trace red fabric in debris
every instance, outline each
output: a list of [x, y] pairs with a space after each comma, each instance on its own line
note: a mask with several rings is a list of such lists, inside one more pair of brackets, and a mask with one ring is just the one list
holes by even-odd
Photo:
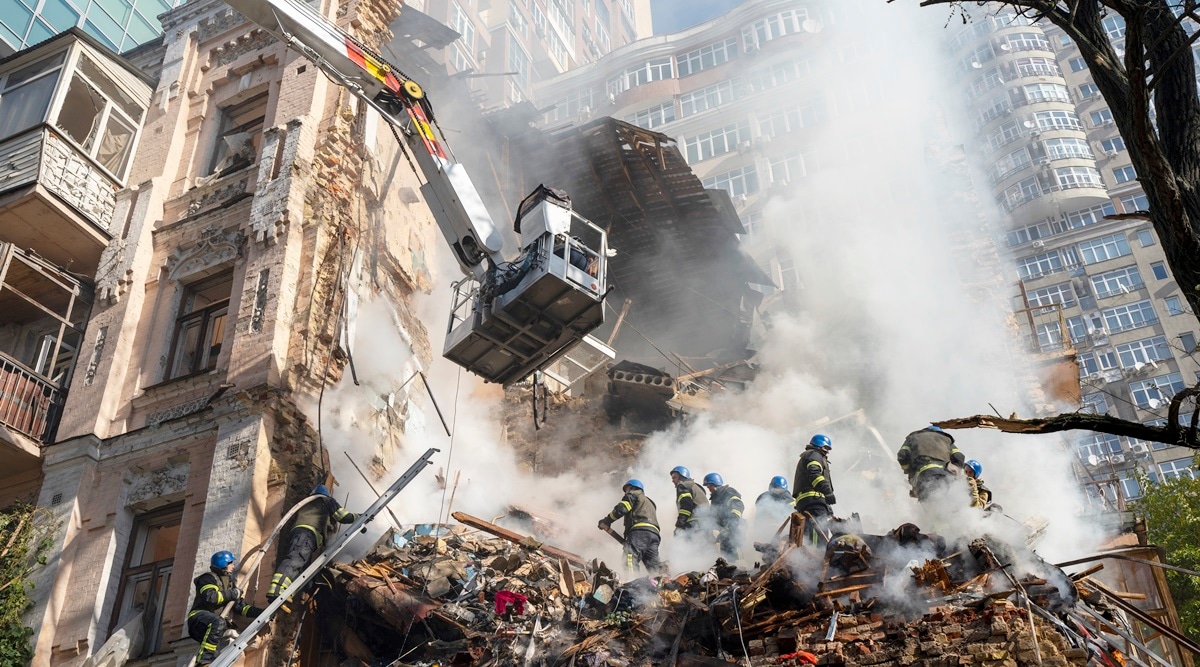
[[811, 653], [803, 651], [796, 652], [778, 656], [777, 660], [777, 664], [782, 664], [786, 661], [793, 660], [800, 664], [817, 664], [818, 661], [817, 656]]
[[510, 603], [514, 608], [514, 612], [519, 615], [524, 614], [524, 607], [528, 597], [522, 594], [507, 590], [503, 590], [496, 593], [495, 598], [495, 614], [505, 614]]

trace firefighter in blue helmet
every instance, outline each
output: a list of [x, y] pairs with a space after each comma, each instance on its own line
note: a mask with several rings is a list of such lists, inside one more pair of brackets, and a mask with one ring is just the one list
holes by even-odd
[[992, 493], [985, 484], [982, 478], [983, 465], [977, 460], [967, 460], [964, 466], [964, 469], [968, 482], [971, 498], [971, 505], [978, 508], [985, 509], [992, 504]]
[[833, 515], [831, 507], [836, 501], [828, 459], [828, 455], [832, 448], [832, 439], [825, 435], [819, 434], [813, 436], [798, 461], [794, 478], [795, 510], [807, 516], [805, 535], [806, 542], [814, 546], [823, 541], [821, 536]]
[[914, 495], [922, 502], [928, 500], [938, 491], [949, 487], [950, 482], [954, 475], [947, 469], [950, 464], [961, 467], [965, 464], [965, 457], [955, 444], [954, 438], [937, 425], [930, 425], [907, 436], [897, 455], [898, 462], [908, 476]]
[[784, 521], [793, 513], [795, 501], [790, 491], [786, 478], [782, 476], [774, 476], [769, 483], [768, 490], [759, 495], [755, 502], [755, 527], [754, 532], [756, 539], [770, 539], [776, 532]]
[[207, 665], [214, 661], [218, 651], [218, 645], [229, 624], [221, 615], [222, 607], [233, 602], [232, 611], [248, 618], [256, 618], [263, 610], [244, 601], [241, 592], [233, 583], [233, 570], [237, 557], [227, 549], [213, 553], [209, 571], [194, 578], [195, 596], [186, 623], [189, 636], [200, 644], [196, 660], [196, 665]]
[[675, 489], [676, 496], [677, 514], [675, 524], [675, 534], [685, 533], [698, 527], [701, 513], [705, 511], [708, 504], [708, 499], [704, 488], [693, 479], [689, 469], [684, 466], [676, 466], [670, 472], [670, 477]]
[[347, 511], [332, 497], [327, 487], [323, 484], [319, 484], [312, 490], [312, 495], [321, 497], [309, 502], [296, 513], [289, 535], [286, 556], [279, 564], [267, 591], [267, 600], [273, 600], [291, 585], [292, 581], [309, 563], [313, 555], [323, 547], [326, 536], [333, 529], [331, 521], [343, 524], [351, 524], [357, 520], [358, 515]]
[[718, 540], [721, 556], [730, 561], [740, 558], [740, 546], [743, 540], [743, 532], [744, 526], [743, 517], [745, 506], [739, 492], [724, 482], [723, 478], [719, 473], [711, 472], [704, 477], [703, 484], [709, 492], [709, 498], [712, 508], [712, 514], [719, 532]]
[[629, 479], [623, 486], [623, 496], [610, 513], [598, 521], [598, 527], [602, 530], [609, 530], [613, 522], [623, 518], [624, 522], [624, 554], [626, 571], [632, 576], [637, 574], [638, 565], [642, 564], [650, 575], [658, 573], [662, 570], [662, 564], [659, 558], [659, 549], [661, 538], [655, 503], [645, 495], [644, 484], [638, 479]]

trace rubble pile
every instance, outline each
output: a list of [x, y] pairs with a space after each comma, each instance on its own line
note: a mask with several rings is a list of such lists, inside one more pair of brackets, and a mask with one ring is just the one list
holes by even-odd
[[402, 533], [392, 530], [363, 560], [332, 566], [329, 589], [317, 592], [319, 621], [326, 635], [336, 635], [344, 665], [440, 666], [571, 665], [595, 667], [828, 664], [833, 665], [1034, 665], [1053, 667], [1087, 663], [1093, 652], [1049, 611], [1075, 604], [1075, 587], [1067, 575], [1014, 574], [1011, 555], [982, 538], [950, 556], [894, 568], [881, 556], [897, 538], [935, 541], [909, 524], [883, 536], [864, 536], [854, 549], [814, 548], [791, 543], [762, 546], [764, 561], [748, 573], [718, 559], [709, 571], [636, 578], [626, 582], [606, 566], [468, 515], [455, 513], [460, 525], [419, 526]]

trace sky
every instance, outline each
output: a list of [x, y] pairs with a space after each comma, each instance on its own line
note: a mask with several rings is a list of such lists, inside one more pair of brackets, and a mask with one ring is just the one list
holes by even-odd
[[[395, 475], [429, 446], [440, 448], [433, 467], [391, 506], [403, 523], [445, 520], [451, 508], [491, 519], [513, 504], [536, 510], [563, 526], [555, 545], [615, 562], [620, 549], [594, 525], [618, 501], [626, 478], [642, 479], [665, 527], [673, 525], [674, 498], [667, 471], [684, 464], [698, 477], [717, 471], [751, 504], [774, 474], [791, 478], [797, 459], [811, 435], [823, 431], [835, 440], [831, 466], [840, 516], [861, 515], [866, 532], [883, 533], [906, 521], [952, 536], [988, 532], [1021, 543], [1021, 523], [1041, 515], [1051, 522], [1040, 548], [1048, 559], [1093, 553], [1099, 534], [1080, 516], [1083, 506], [1070, 471], [1071, 455], [1058, 437], [1008, 435], [978, 429], [955, 434], [966, 456], [978, 459], [1004, 513], [988, 517], [960, 508], [934, 512], [910, 499], [906, 480], [892, 458], [906, 434], [941, 419], [998, 411], [1029, 414], [1005, 323], [1006, 300], [982, 301], [965, 283], [956, 252], [947, 230], [980, 221], [955, 218], [941, 205], [948, 194], [942, 171], [927, 156], [970, 137], [952, 86], [944, 86], [943, 14], [868, 0], [836, 0], [860, 19], [851, 31], [825, 30], [796, 55], [814, 59], [809, 95], [825, 98], [831, 111], [819, 132], [802, 135], [807, 173], [775, 191], [749, 249], [779, 248], [795, 259], [800, 299], [771, 312], [759, 350], [757, 378], [745, 391], [718, 396], [709, 415], [651, 435], [636, 457], [613, 456], [611, 465], [548, 477], [534, 475], [517, 461], [505, 443], [498, 391], [437, 356], [425, 372], [455, 435], [446, 438], [421, 384], [404, 381], [421, 366], [412, 354], [398, 317], [384, 301], [371, 299], [369, 281], [361, 279], [354, 356], [375, 361], [371, 368], [359, 367], [360, 387], [347, 378], [324, 395], [324, 431], [341, 497], [355, 510], [374, 500], [348, 462], [390, 461]], [[430, 260], [438, 289], [417, 304], [437, 352], [455, 267], [446, 250]], [[666, 536], [662, 551], [675, 569], [707, 567], [713, 555]], [[387, 415], [405, 415], [407, 421], [381, 436], [379, 430]], [[853, 11], [865, 2], [879, 11]], [[388, 521], [371, 524], [379, 532]]]
[[667, 34], [685, 29], [716, 17], [740, 4], [745, 0], [651, 0], [651, 9], [654, 35]]

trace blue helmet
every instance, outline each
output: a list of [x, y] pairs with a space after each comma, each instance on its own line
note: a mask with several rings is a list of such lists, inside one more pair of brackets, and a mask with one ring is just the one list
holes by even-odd
[[317, 495], [321, 495], [329, 497], [331, 496], [329, 489], [323, 484], [318, 484], [312, 489], [312, 494]]
[[941, 433], [946, 433], [941, 427], [932, 424], [927, 427], [923, 430], [929, 430]]
[[224, 570], [232, 563], [238, 559], [231, 551], [223, 550], [214, 553], [210, 560], [211, 568], [218, 570]]
[[965, 466], [973, 471], [975, 477], [978, 478], [982, 473], [983, 466], [979, 461], [975, 460], [969, 460], [965, 462]]
[[687, 467], [683, 466], [676, 466], [669, 472], [679, 474], [681, 477], [690, 479], [691, 475], [690, 471]]
[[788, 490], [788, 483], [785, 477], [781, 476], [776, 476], [771, 479], [769, 487], [773, 489], [777, 488], [785, 490]]
[[645, 490], [643, 483], [637, 479], [628, 479], [622, 487], [633, 487], [643, 491]]
[[705, 485], [724, 486], [724, 482], [722, 477], [719, 473], [711, 472], [706, 475], [703, 479], [703, 484]]
[[830, 449], [832, 448], [832, 439], [823, 434], [817, 434], [812, 437], [809, 444], [815, 447]]

